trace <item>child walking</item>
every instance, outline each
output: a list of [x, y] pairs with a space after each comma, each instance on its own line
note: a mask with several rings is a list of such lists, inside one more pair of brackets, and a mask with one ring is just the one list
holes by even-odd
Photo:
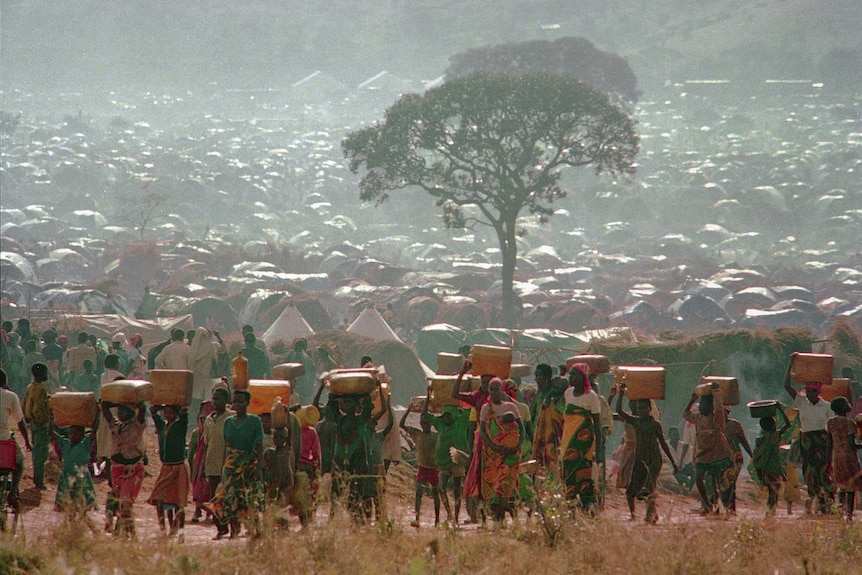
[[[177, 535], [179, 543], [184, 541], [184, 508], [187, 503], [190, 486], [189, 473], [186, 461], [186, 446], [185, 441], [188, 424], [188, 408], [174, 405], [153, 405], [150, 410], [157, 431], [161, 464], [159, 474], [148, 502], [156, 507], [158, 524], [163, 536], [166, 532], [165, 521], [166, 513], [170, 530], [169, 536]], [[164, 411], [164, 417], [160, 412]]]
[[828, 460], [827, 471], [837, 488], [839, 501], [847, 521], [852, 521], [852, 517], [855, 506], [855, 491], [862, 491], [862, 473], [856, 451], [862, 447], [855, 442], [856, 423], [847, 416], [851, 411], [850, 405], [846, 398], [839, 396], [831, 401], [830, 406], [835, 415], [828, 420], [826, 427], [828, 434], [827, 443], [829, 456]]
[[272, 430], [273, 445], [263, 452], [262, 468], [267, 478], [266, 492], [268, 501], [282, 508], [286, 507], [290, 499], [294, 481], [292, 454], [288, 441], [288, 431], [284, 427]]
[[[416, 447], [418, 468], [416, 479], [415, 504], [415, 518], [410, 525], [414, 527], [419, 527], [420, 512], [423, 495], [427, 494], [431, 496], [434, 502], [435, 526], [439, 524], [440, 507], [439, 484], [439, 472], [436, 460], [436, 456], [438, 436], [431, 428], [431, 423], [427, 417], [420, 417], [421, 430], [406, 425], [406, 420], [410, 410], [404, 412], [399, 424], [400, 428], [409, 434]], [[430, 387], [426, 397], [423, 412], [427, 412], [427, 408], [430, 397]]]
[[[214, 410], [212, 400], [203, 400], [200, 406], [198, 416], [198, 425], [192, 432], [189, 443], [188, 456], [188, 461], [191, 472], [192, 494], [195, 510], [191, 522], [198, 523], [204, 511], [203, 504], [209, 501], [212, 495], [208, 479], [205, 472], [205, 466], [206, 444], [203, 439], [205, 418]], [[207, 518], [211, 514], [207, 512]]]
[[783, 409], [778, 408], [778, 413], [784, 422], [780, 430], [776, 430], [776, 420], [772, 417], [765, 417], [760, 419], [761, 432], [757, 439], [751, 459], [752, 478], [759, 484], [765, 486], [767, 490], [767, 507], [766, 518], [774, 517], [780, 493], [786, 480], [785, 470], [781, 459], [780, 448], [782, 435], [789, 429], [791, 424]]
[[301, 427], [300, 455], [298, 460], [293, 499], [298, 510], [300, 521], [303, 527], [309, 524], [314, 516], [318, 485], [321, 474], [322, 453], [320, 440], [315, 427], [320, 419], [320, 412], [314, 405], [298, 408], [296, 415]]
[[80, 517], [89, 524], [86, 512], [95, 508], [96, 491], [88, 467], [94, 442], [92, 430], [86, 433], [84, 428], [79, 426], [73, 426], [68, 429], [68, 435], [58, 433], [52, 424], [49, 429], [51, 438], [57, 442], [62, 452], [62, 469], [59, 476], [55, 501], [55, 511], [68, 511], [70, 518]]
[[656, 523], [658, 519], [656, 508], [656, 487], [662, 464], [662, 460], [659, 446], [673, 466], [674, 474], [678, 473], [678, 467], [666, 441], [660, 424], [652, 417], [650, 400], [644, 399], [630, 400], [630, 405], [635, 415], [624, 412], [622, 405], [622, 397], [625, 392], [625, 385], [623, 384], [617, 397], [616, 411], [619, 419], [634, 429], [635, 441], [631, 476], [625, 490], [631, 520], [635, 520], [635, 499], [645, 499], [647, 503], [645, 521], [652, 524]]
[[[140, 492], [144, 477], [144, 452], [142, 448], [142, 440], [145, 429], [145, 407], [143, 403], [133, 406], [102, 401], [101, 409], [104, 419], [99, 423], [108, 425], [111, 433], [111, 489], [106, 506], [106, 530], [122, 536], [135, 537], [133, 506]], [[113, 416], [111, 412], [113, 408], [117, 408], [117, 417]], [[116, 513], [117, 524], [113, 525]]]

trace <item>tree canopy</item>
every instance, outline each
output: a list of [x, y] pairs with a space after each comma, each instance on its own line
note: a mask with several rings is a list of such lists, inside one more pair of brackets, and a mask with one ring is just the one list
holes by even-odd
[[[567, 195], [559, 183], [562, 168], [591, 166], [596, 172], [630, 177], [640, 142], [631, 117], [610, 102], [608, 96], [572, 78], [541, 73], [516, 77], [504, 75], [480, 74], [448, 81], [424, 94], [406, 94], [385, 112], [385, 119], [378, 124], [350, 133], [341, 144], [352, 173], [363, 172], [359, 185], [361, 200], [383, 203], [393, 191], [417, 186], [433, 197], [437, 206], [441, 207], [447, 228], [484, 224], [495, 229], [502, 254], [503, 322], [514, 326], [516, 302], [513, 287], [517, 250], [517, 219], [524, 209], [544, 223], [553, 212], [552, 203]], [[463, 206], [476, 206], [475, 217], [466, 218]]]
[[616, 95], [624, 102], [635, 103], [639, 96], [636, 76], [626, 60], [618, 55], [600, 50], [584, 37], [565, 37], [552, 41], [540, 40], [481, 47], [468, 50], [450, 57], [450, 64], [445, 73], [447, 79], [461, 78], [477, 72], [519, 75], [540, 72], [546, 72], [577, 79], [601, 91]]

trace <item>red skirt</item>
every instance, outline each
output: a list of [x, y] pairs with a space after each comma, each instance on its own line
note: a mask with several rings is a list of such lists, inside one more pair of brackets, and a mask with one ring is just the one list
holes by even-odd
[[190, 486], [188, 468], [185, 462], [178, 464], [162, 464], [159, 474], [147, 503], [154, 504], [158, 502], [169, 505], [174, 505], [180, 507], [185, 507], [187, 503]]
[[416, 480], [419, 485], [428, 485], [435, 488], [439, 483], [439, 470], [436, 468], [427, 468], [420, 466], [418, 468]]

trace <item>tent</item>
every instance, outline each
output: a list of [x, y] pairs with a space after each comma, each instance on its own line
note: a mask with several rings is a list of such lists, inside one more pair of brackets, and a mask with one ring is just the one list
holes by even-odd
[[[402, 341], [386, 322], [377, 310], [373, 307], [369, 307], [362, 311], [360, 315], [356, 318], [346, 330], [347, 333], [366, 337], [388, 342], [392, 341], [402, 343]], [[417, 356], [420, 365], [426, 377], [430, 376], [434, 374], [434, 370], [429, 367]], [[377, 364], [381, 363], [380, 358], [373, 358]]]
[[420, 359], [426, 364], [433, 367], [437, 367], [437, 356], [438, 352], [457, 353], [460, 347], [464, 345], [466, 340], [466, 333], [459, 327], [444, 323], [426, 325], [418, 332], [415, 348]]
[[281, 341], [288, 345], [297, 338], [313, 336], [314, 331], [296, 307], [288, 306], [263, 334], [262, 338], [269, 348], [277, 341]]
[[401, 340], [386, 322], [377, 310], [372, 307], [367, 307], [350, 325], [346, 331], [349, 333], [360, 335], [380, 340], [401, 342]]

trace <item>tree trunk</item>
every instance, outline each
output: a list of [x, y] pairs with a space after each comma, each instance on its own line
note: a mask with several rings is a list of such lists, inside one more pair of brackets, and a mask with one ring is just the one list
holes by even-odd
[[517, 258], [517, 246], [515, 232], [515, 220], [510, 223], [504, 223], [497, 231], [500, 244], [502, 259], [502, 317], [503, 327], [510, 328], [516, 328], [518, 314], [516, 310], [518, 303], [513, 288], [515, 270]]

